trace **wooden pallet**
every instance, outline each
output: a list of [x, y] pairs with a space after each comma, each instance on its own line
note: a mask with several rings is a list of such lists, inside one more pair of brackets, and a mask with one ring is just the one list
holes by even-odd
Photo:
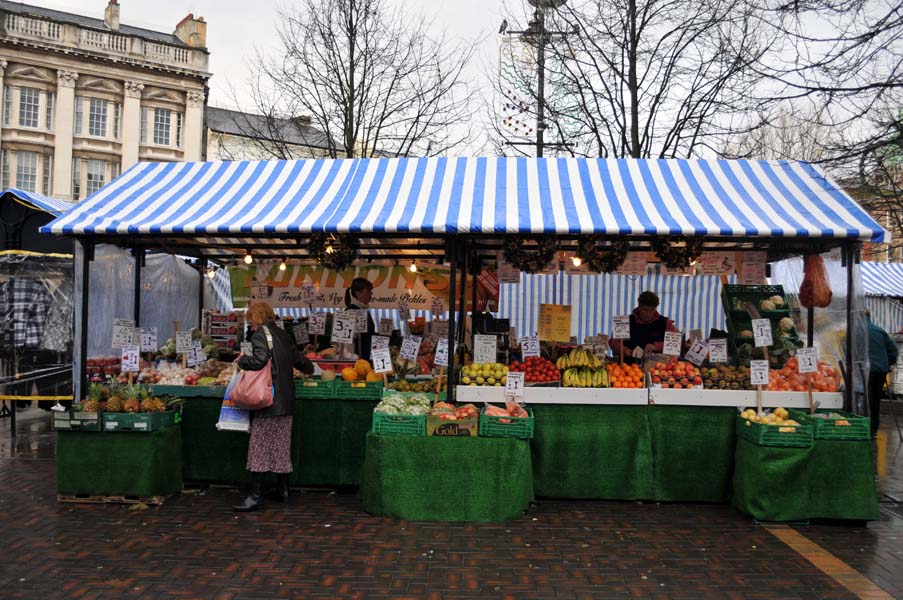
[[81, 494], [68, 495], [58, 494], [57, 497], [58, 502], [64, 503], [121, 504], [135, 504], [142, 503], [150, 505], [162, 505], [168, 496], [151, 496], [147, 497], [120, 495], [103, 495]]

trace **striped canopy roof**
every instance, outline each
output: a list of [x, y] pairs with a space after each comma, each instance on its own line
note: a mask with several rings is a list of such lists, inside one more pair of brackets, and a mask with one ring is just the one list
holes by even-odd
[[903, 263], [861, 262], [861, 271], [863, 290], [867, 295], [878, 296], [903, 297]]
[[4, 197], [8, 194], [17, 200], [34, 209], [49, 213], [55, 216], [59, 216], [76, 205], [72, 202], [14, 188], [7, 188], [0, 193]]
[[318, 231], [405, 234], [508, 233], [668, 235], [677, 234], [740, 237], [826, 238], [882, 242], [890, 235], [818, 168], [801, 161], [660, 160], [557, 158], [480, 158], [412, 158], [180, 163], [139, 163], [42, 230], [58, 234], [106, 235], [263, 237], [267, 234], [304, 234]]

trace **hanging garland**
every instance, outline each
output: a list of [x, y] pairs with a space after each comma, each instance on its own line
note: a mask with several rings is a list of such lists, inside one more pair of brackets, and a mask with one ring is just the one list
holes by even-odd
[[509, 236], [505, 238], [503, 249], [505, 261], [521, 271], [532, 274], [539, 273], [545, 270], [555, 257], [557, 249], [557, 243], [554, 238], [538, 235], [526, 235], [522, 236]]
[[352, 265], [357, 258], [358, 252], [358, 245], [357, 238], [350, 234], [312, 233], [307, 246], [307, 250], [310, 256], [328, 269], [340, 271]]
[[611, 273], [623, 264], [630, 250], [630, 243], [624, 238], [610, 238], [590, 236], [579, 237], [576, 254], [588, 267], [590, 271], [600, 273]]
[[682, 270], [687, 268], [703, 254], [703, 238], [678, 235], [676, 236], [656, 236], [651, 239], [650, 246], [655, 254], [668, 269], [677, 270]]

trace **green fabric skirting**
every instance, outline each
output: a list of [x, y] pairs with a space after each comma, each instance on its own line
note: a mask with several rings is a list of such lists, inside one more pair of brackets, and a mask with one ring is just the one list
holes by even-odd
[[182, 431], [179, 424], [159, 431], [149, 433], [57, 431], [56, 462], [57, 492], [63, 495], [89, 494], [94, 495], [116, 495], [145, 497], [165, 495], [182, 491]]
[[535, 418], [535, 430], [533, 443], [534, 491], [537, 496], [559, 498], [588, 498], [630, 500], [653, 499], [653, 463], [651, 437], [646, 414], [647, 406], [553, 405], [532, 405]]
[[650, 406], [647, 411], [651, 433], [654, 470], [654, 499], [660, 501], [713, 502], [728, 502], [731, 496], [731, 480], [734, 468], [735, 426], [736, 408], [729, 407]]
[[251, 479], [246, 469], [249, 434], [240, 432], [216, 430], [222, 399], [218, 398], [195, 397], [184, 399], [182, 416], [183, 438], [182, 446], [183, 462], [183, 476], [185, 481], [194, 482], [226, 483], [245, 482]]
[[510, 438], [391, 436], [382, 436], [370, 433], [366, 437], [365, 463], [360, 491], [363, 509], [371, 514], [413, 520], [466, 521], [485, 521], [496, 522], [517, 518], [525, 511], [533, 497], [533, 483], [529, 441]]

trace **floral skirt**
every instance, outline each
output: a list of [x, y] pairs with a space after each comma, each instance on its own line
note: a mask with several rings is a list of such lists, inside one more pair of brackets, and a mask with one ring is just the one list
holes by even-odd
[[292, 415], [269, 417], [252, 417], [249, 445], [248, 449], [247, 470], [254, 472], [290, 473], [292, 471], [291, 452]]

